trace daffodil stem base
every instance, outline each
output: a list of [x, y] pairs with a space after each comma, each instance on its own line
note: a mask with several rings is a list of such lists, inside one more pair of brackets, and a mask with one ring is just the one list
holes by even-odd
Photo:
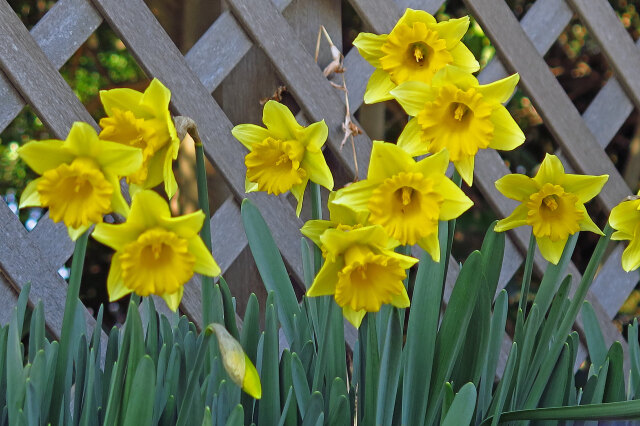
[[[88, 231], [78, 238], [75, 245], [68, 288], [66, 297], [62, 328], [61, 332], [54, 383], [53, 389], [62, 389], [63, 387], [67, 370], [69, 357], [69, 351], [73, 334], [73, 326], [79, 298], [79, 293], [88, 239], [89, 231]], [[53, 392], [51, 406], [51, 413], [58, 413], [62, 405], [63, 392]]]
[[[201, 237], [209, 251], [211, 252], [212, 248], [211, 238], [210, 215], [206, 170], [203, 147], [201, 143], [195, 143], [196, 161], [196, 170], [199, 208], [203, 211], [205, 218], [201, 232]], [[201, 280], [202, 308], [202, 316], [203, 324], [210, 324], [212, 321], [212, 314], [211, 310], [213, 306], [213, 278], [203, 275]]]
[[519, 304], [519, 309], [522, 310], [524, 316], [526, 316], [527, 302], [532, 273], [534, 256], [535, 256], [536, 240], [533, 231], [531, 234], [526, 257], [525, 266], [522, 285], [521, 290], [521, 294]]

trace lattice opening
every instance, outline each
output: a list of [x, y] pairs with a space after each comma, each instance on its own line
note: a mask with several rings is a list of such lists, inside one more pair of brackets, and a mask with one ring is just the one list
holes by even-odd
[[45, 15], [47, 11], [51, 9], [57, 1], [47, 0], [24, 0], [19, 2], [11, 1], [9, 3], [18, 17], [29, 30]]
[[573, 19], [568, 25], [545, 56], [545, 60], [567, 94], [580, 113], [583, 113], [613, 73], [600, 47], [584, 25], [578, 19]]
[[612, 162], [620, 172], [627, 183], [632, 192], [637, 192], [640, 188], [640, 115], [637, 109], [634, 109], [608, 145], [605, 151]]

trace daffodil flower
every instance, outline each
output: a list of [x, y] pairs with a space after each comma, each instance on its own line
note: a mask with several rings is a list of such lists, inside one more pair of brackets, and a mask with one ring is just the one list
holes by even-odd
[[499, 221], [495, 227], [495, 231], [501, 232], [525, 225], [530, 225], [540, 251], [543, 257], [553, 264], [557, 264], [561, 256], [569, 236], [579, 231], [589, 231], [603, 236], [603, 233], [591, 219], [586, 210], [584, 204], [596, 196], [601, 190], [608, 179], [608, 175], [597, 176], [565, 174], [563, 165], [556, 156], [547, 153], [535, 177], [531, 178], [521, 174], [513, 174], [507, 175], [496, 181], [496, 188], [505, 196], [521, 203], [508, 217]]
[[325, 260], [307, 293], [308, 297], [334, 295], [336, 303], [342, 308], [343, 314], [355, 327], [359, 327], [366, 312], [377, 312], [384, 303], [400, 308], [408, 307], [410, 303], [403, 281], [406, 277], [406, 270], [417, 263], [417, 259], [394, 252], [392, 248], [397, 242], [391, 241], [381, 226], [374, 225], [350, 229], [328, 229], [321, 234], [320, 242]]
[[466, 183], [472, 186], [475, 154], [481, 149], [491, 148], [501, 150], [512, 150], [524, 142], [525, 136], [502, 103], [507, 102], [520, 78], [517, 74], [487, 85], [480, 85], [475, 77], [457, 68], [449, 66], [439, 71], [434, 77], [430, 85], [416, 81], [403, 83], [391, 92], [408, 114], [414, 117], [409, 121], [398, 140], [398, 145], [414, 156], [438, 152], [444, 148], [449, 151], [450, 159]]
[[256, 399], [260, 399], [262, 391], [259, 376], [255, 367], [244, 351], [241, 345], [226, 329], [222, 324], [212, 323], [207, 327], [216, 335], [224, 368], [227, 372], [230, 378], [249, 395]]
[[381, 225], [388, 235], [402, 244], [409, 245], [418, 244], [431, 255], [434, 261], [439, 261], [440, 253], [438, 237], [438, 221], [443, 220], [450, 220], [458, 217], [474, 204], [461, 189], [444, 175], [450, 160], [445, 150], [416, 162], [409, 153], [396, 145], [374, 140], [367, 179], [353, 184], [338, 191], [333, 202], [361, 212], [369, 212], [368, 223]]
[[74, 241], [93, 224], [102, 222], [104, 215], [113, 212], [126, 215], [129, 208], [121, 193], [118, 178], [134, 171], [142, 164], [142, 155], [139, 149], [123, 146], [117, 143], [100, 140], [95, 130], [88, 123], [76, 122], [72, 127], [65, 141], [57, 140], [30, 141], [18, 150], [19, 155], [40, 177], [30, 182], [22, 194], [20, 201], [20, 208], [34, 206], [48, 208], [50, 218], [56, 223], [61, 221], [66, 225], [70, 237]]
[[627, 272], [632, 271], [640, 267], [640, 197], [632, 197], [633, 199], [624, 201], [612, 209], [609, 220], [610, 226], [616, 230], [612, 235], [611, 240], [626, 240], [630, 241], [629, 245], [624, 250], [622, 256], [622, 267]]
[[364, 97], [365, 103], [375, 103], [391, 99], [395, 96], [390, 91], [405, 81], [419, 81], [429, 84], [437, 71], [450, 64], [469, 72], [476, 72], [480, 66], [471, 52], [461, 41], [469, 26], [469, 16], [437, 23], [433, 16], [424, 11], [407, 9], [390, 34], [377, 35], [369, 33], [360, 33], [353, 42], [363, 57], [376, 69], [369, 80]]
[[290, 110], [286, 106], [274, 101], [267, 101], [263, 111], [263, 122], [266, 128], [251, 124], [243, 124], [233, 127], [232, 133], [250, 152], [244, 157], [247, 170], [245, 188], [246, 192], [261, 191], [276, 195], [291, 191], [297, 201], [296, 213], [300, 215], [304, 191], [309, 180], [325, 187], [329, 190], [333, 189], [333, 178], [321, 150], [329, 132], [324, 120], [305, 127], [298, 124]]
[[101, 132], [99, 137], [142, 149], [143, 161], [142, 166], [127, 175], [127, 181], [132, 185], [132, 192], [142, 189], [153, 188], [164, 181], [165, 190], [170, 199], [178, 189], [172, 167], [172, 161], [177, 158], [180, 143], [169, 110], [169, 105], [171, 93], [159, 80], [153, 79], [146, 90], [142, 93], [132, 89], [122, 88], [100, 91], [100, 98], [104, 107], [107, 117], [100, 120]]
[[191, 278], [194, 272], [209, 276], [216, 276], [220, 274], [220, 269], [198, 234], [206, 217], [201, 211], [172, 218], [167, 203], [157, 194], [150, 190], [138, 191], [134, 196], [130, 213], [123, 224], [98, 224], [92, 234], [96, 240], [112, 248], [116, 251], [113, 257], [107, 281], [107, 287], [110, 301], [115, 301], [133, 292], [141, 296], [153, 294], [159, 295], [166, 301], [169, 308], [175, 311], [178, 307], [182, 297], [184, 284]]

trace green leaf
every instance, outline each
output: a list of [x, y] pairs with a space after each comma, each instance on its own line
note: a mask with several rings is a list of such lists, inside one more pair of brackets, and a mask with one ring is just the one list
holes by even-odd
[[293, 386], [297, 403], [302, 417], [304, 416], [311, 397], [311, 393], [304, 368], [297, 353], [293, 353], [291, 361], [292, 363], [292, 376]]
[[317, 425], [321, 418], [324, 419], [324, 411], [323, 413], [324, 405], [323, 398], [321, 392], [313, 392], [305, 415], [303, 418], [302, 426], [313, 426]]
[[456, 395], [441, 426], [451, 426], [466, 425], [470, 423], [472, 419], [476, 403], [476, 389], [472, 383], [466, 383]]
[[133, 392], [128, 400], [128, 405], [123, 424], [125, 426], [138, 426], [151, 425], [153, 413], [153, 398], [148, 397], [155, 394], [155, 367], [151, 358], [147, 354], [139, 361], [132, 384], [133, 389], [137, 392]]
[[[501, 418], [500, 415], [503, 409], [508, 393], [518, 357], [517, 343], [514, 342], [509, 353], [502, 378], [499, 383], [495, 392], [495, 396], [489, 411], [496, 417], [490, 417], [487, 419], [494, 419], [491, 423], [492, 426], [496, 426], [499, 422]], [[486, 423], [486, 419], [484, 423]]]
[[284, 415], [287, 425], [295, 425], [297, 420], [297, 408], [295, 402], [287, 401], [290, 392], [292, 392], [293, 383], [292, 374], [292, 357], [291, 353], [288, 349], [284, 349], [281, 355], [279, 372], [280, 370], [280, 400], [285, 403], [282, 408], [281, 422]]
[[[95, 363], [96, 357], [96, 351], [92, 347], [89, 359], [89, 364], [86, 378], [86, 382], [84, 386], [85, 392], [83, 396], [83, 403], [82, 412], [80, 420], [80, 426], [88, 426], [96, 423], [97, 413], [97, 407], [95, 407], [95, 402], [97, 401], [95, 393], [95, 387], [96, 367]], [[74, 403], [80, 403], [77, 399]], [[155, 371], [153, 371], [154, 375]]]
[[329, 401], [329, 424], [334, 425], [342, 425], [347, 426], [351, 424], [351, 419], [349, 407], [348, 394], [345, 382], [339, 378], [335, 378], [331, 385]]
[[40, 299], [32, 313], [30, 322], [29, 343], [29, 362], [33, 362], [36, 355], [40, 350], [44, 349], [45, 341], [45, 330], [44, 309], [42, 301]]
[[578, 233], [575, 233], [568, 239], [561, 257], [559, 261], [556, 265], [549, 263], [545, 271], [534, 300], [534, 304], [538, 305], [540, 312], [546, 312], [549, 307], [554, 296], [555, 295], [563, 277], [566, 269], [569, 263], [577, 241]]
[[376, 400], [378, 391], [377, 388], [380, 375], [380, 359], [378, 353], [378, 348], [376, 326], [375, 319], [371, 313], [367, 313], [362, 322], [359, 332], [367, 336], [359, 341], [366, 343], [365, 362], [365, 378], [360, 384], [361, 387], [360, 392], [364, 394], [364, 419], [363, 424], [369, 424], [376, 415]]
[[[236, 405], [227, 419], [225, 426], [242, 426], [244, 423], [244, 411], [243, 406], [240, 404]], [[209, 412], [209, 416], [211, 415]]]
[[569, 346], [566, 342], [557, 365], [543, 394], [540, 403], [540, 407], [558, 407], [564, 405], [565, 393], [567, 391], [574, 391], [571, 389], [567, 389], [567, 377], [566, 372], [573, 369], [570, 361], [569, 350]]
[[23, 355], [19, 332], [17, 323], [18, 321], [17, 307], [9, 325], [9, 329], [7, 343], [7, 388], [12, 391], [7, 392], [8, 419], [10, 424], [17, 424], [22, 415], [19, 413], [22, 409], [26, 392], [25, 373], [23, 366]]
[[453, 388], [450, 382], [446, 382], [443, 386], [443, 398], [441, 412], [441, 416], [440, 423], [443, 422], [449, 410], [455, 396]]
[[625, 400], [625, 387], [623, 367], [623, 350], [620, 342], [615, 341], [611, 346], [606, 357], [609, 361], [609, 365], [605, 389], [603, 398], [603, 402], [615, 402]]
[[427, 425], [432, 423], [438, 410], [442, 396], [442, 386], [450, 375], [464, 341], [471, 316], [473, 312], [473, 305], [469, 305], [469, 301], [475, 300], [478, 291], [477, 278], [481, 273], [481, 254], [475, 250], [468, 258], [461, 269], [443, 317], [436, 341], [434, 373], [431, 379], [431, 383], [427, 411]]
[[[629, 355], [631, 367], [630, 378], [630, 389], [628, 397], [631, 399], [637, 399], [640, 394], [640, 345], [638, 339], [638, 319], [634, 317], [633, 324], [628, 327], [628, 335]], [[1, 394], [0, 396], [0, 401], [2, 401]]]
[[[289, 417], [290, 409], [293, 398], [293, 388], [289, 386], [285, 401], [280, 419], [277, 426], [284, 426], [288, 419], [290, 421]], [[297, 420], [297, 411], [293, 410], [294, 417], [293, 419], [294, 425]]]
[[482, 254], [482, 267], [487, 286], [488, 293], [492, 299], [496, 293], [504, 257], [505, 239], [505, 232], [495, 232], [494, 229], [498, 221], [494, 221], [487, 229], [480, 251]]
[[[404, 349], [404, 364], [402, 410], [402, 424], [419, 426], [423, 425], [428, 402], [425, 396], [429, 394], [430, 379], [432, 371], [436, 338], [437, 333], [444, 280], [444, 262], [434, 262], [428, 253], [422, 251], [418, 268], [411, 304], [421, 309], [411, 309], [409, 313], [406, 342]], [[439, 231], [441, 258], [446, 255], [447, 222], [440, 222]]]
[[262, 387], [262, 398], [259, 403], [258, 418], [260, 424], [277, 424], [280, 417], [280, 397], [278, 368], [279, 350], [279, 344], [277, 326], [277, 319], [273, 305], [268, 305], [266, 311], [266, 317], [262, 358], [262, 362], [259, 370]]
[[586, 337], [588, 350], [590, 359], [596, 372], [603, 364], [607, 355], [606, 346], [599, 323], [592, 306], [588, 301], [585, 301], [582, 308], [582, 316], [584, 331]]
[[393, 309], [389, 319], [383, 353], [380, 364], [380, 371], [377, 391], [376, 412], [376, 425], [391, 425], [393, 416], [400, 371], [402, 347], [402, 327], [400, 320], [398, 309]]
[[501, 351], [504, 334], [508, 304], [508, 296], [506, 290], [502, 289], [499, 293], [495, 303], [490, 325], [489, 342], [484, 358], [483, 366], [478, 395], [478, 415], [480, 419], [485, 415], [491, 399], [491, 393]]
[[220, 288], [222, 293], [222, 298], [224, 309], [224, 319], [225, 327], [233, 337], [238, 341], [240, 337], [237, 326], [235, 309], [234, 308], [230, 290], [226, 281], [222, 276], [220, 276], [219, 283]]
[[278, 315], [288, 341], [294, 342], [294, 329], [293, 316], [301, 314], [293, 287], [278, 248], [268, 227], [257, 207], [250, 200], [246, 199], [242, 201], [241, 212], [243, 222], [249, 245], [261, 277], [268, 292], [274, 291], [277, 302]]

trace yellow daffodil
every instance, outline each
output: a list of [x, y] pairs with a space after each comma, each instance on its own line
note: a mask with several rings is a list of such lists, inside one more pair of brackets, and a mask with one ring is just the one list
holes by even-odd
[[107, 116], [99, 121], [103, 131], [99, 134], [102, 139], [110, 140], [142, 149], [143, 161], [142, 166], [127, 175], [127, 181], [132, 185], [132, 193], [140, 188], [145, 189], [155, 187], [164, 181], [165, 190], [170, 199], [178, 188], [172, 168], [172, 161], [177, 158], [180, 143], [169, 110], [169, 105], [171, 93], [159, 80], [153, 79], [147, 89], [142, 93], [132, 89], [122, 88], [100, 91], [100, 97]]
[[602, 235], [601, 231], [590, 218], [584, 205], [598, 194], [608, 179], [608, 175], [596, 176], [565, 174], [562, 162], [555, 156], [547, 153], [535, 177], [531, 178], [521, 174], [513, 174], [507, 175], [496, 181], [496, 188], [505, 196], [522, 203], [511, 215], [497, 223], [495, 231], [500, 232], [524, 225], [531, 226], [542, 256], [553, 264], [557, 264], [561, 256], [569, 236], [579, 231], [589, 231]]
[[308, 220], [301, 229], [302, 234], [313, 241], [318, 247], [322, 247], [320, 239], [321, 235], [328, 229], [337, 229], [345, 231], [359, 228], [367, 223], [368, 212], [356, 211], [343, 205], [333, 203], [337, 193], [332, 191], [329, 195], [328, 204], [327, 204], [330, 215], [330, 220]]
[[404, 129], [397, 144], [414, 156], [438, 152], [444, 148], [448, 150], [456, 169], [468, 185], [472, 185], [475, 156], [479, 149], [491, 148], [501, 150], [512, 150], [524, 142], [525, 136], [502, 103], [507, 102], [520, 78], [517, 74], [487, 85], [480, 85], [475, 77], [457, 68], [448, 66], [440, 71], [434, 76], [431, 86], [418, 81], [403, 83], [391, 92], [409, 115], [413, 116]]
[[612, 235], [611, 240], [629, 240], [630, 242], [624, 251], [622, 257], [622, 266], [624, 270], [628, 272], [637, 269], [640, 265], [640, 197], [632, 197], [633, 199], [624, 201], [612, 209], [609, 220], [610, 226], [616, 230]]
[[367, 179], [353, 184], [338, 191], [333, 202], [361, 212], [369, 212], [368, 223], [382, 225], [389, 236], [402, 244], [412, 245], [417, 243], [430, 254], [434, 261], [439, 261], [440, 253], [438, 238], [438, 221], [455, 219], [474, 204], [450, 179], [445, 176], [449, 160], [446, 150], [430, 156], [416, 162], [408, 153], [396, 145], [374, 140]]
[[226, 329], [222, 324], [212, 323], [206, 328], [213, 332], [217, 338], [221, 356], [224, 367], [231, 379], [248, 394], [256, 399], [260, 399], [262, 390], [259, 376], [255, 367], [244, 351], [241, 345]]
[[320, 149], [327, 139], [328, 129], [323, 120], [304, 127], [298, 124], [290, 110], [286, 106], [274, 101], [267, 101], [263, 111], [263, 122], [266, 128], [251, 124], [243, 124], [233, 127], [232, 133], [250, 152], [244, 157], [247, 170], [245, 192], [262, 191], [277, 195], [291, 191], [298, 202], [296, 212], [300, 215], [305, 188], [309, 180], [319, 184], [330, 190], [333, 189], [333, 178]]
[[361, 54], [375, 69], [368, 83], [364, 97], [365, 103], [373, 103], [393, 99], [394, 95], [390, 91], [400, 84], [407, 81], [421, 81], [429, 85], [437, 71], [450, 64], [469, 72], [476, 72], [480, 66], [471, 52], [461, 41], [469, 26], [469, 16], [437, 23], [433, 16], [424, 11], [407, 9], [390, 33], [379, 35], [368, 33], [360, 33], [353, 42]]
[[381, 226], [375, 225], [349, 229], [328, 229], [321, 234], [320, 239], [325, 261], [307, 293], [308, 297], [334, 295], [336, 303], [343, 309], [343, 314], [355, 327], [359, 327], [366, 312], [377, 312], [383, 303], [402, 308], [408, 307], [410, 303], [403, 281], [406, 277], [406, 270], [416, 263], [417, 259], [394, 252], [392, 248], [399, 243], [390, 240]]
[[92, 234], [96, 240], [112, 248], [116, 251], [113, 257], [107, 281], [109, 300], [113, 301], [133, 292], [141, 296], [153, 294], [160, 295], [174, 312], [178, 307], [183, 293], [183, 286], [192, 276], [194, 272], [209, 276], [216, 276], [220, 274], [220, 269], [198, 234], [206, 217], [201, 211], [172, 218], [167, 203], [157, 194], [149, 189], [134, 194], [130, 213], [123, 224], [98, 224]]
[[19, 207], [38, 206], [48, 208], [50, 218], [56, 223], [62, 221], [67, 227], [71, 239], [75, 240], [93, 224], [101, 222], [104, 215], [113, 212], [126, 215], [128, 211], [128, 206], [121, 193], [118, 178], [134, 171], [142, 164], [142, 155], [139, 149], [123, 146], [117, 143], [100, 140], [95, 130], [88, 123], [76, 122], [72, 127], [65, 141], [57, 140], [30, 141], [18, 150], [19, 155], [40, 177], [30, 182], [22, 194]]

